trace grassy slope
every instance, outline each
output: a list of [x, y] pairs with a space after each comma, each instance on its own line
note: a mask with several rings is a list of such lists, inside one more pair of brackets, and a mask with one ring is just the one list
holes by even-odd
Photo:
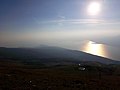
[[77, 66], [66, 66], [56, 67], [36, 69], [29, 68], [29, 66], [25, 66], [21, 64], [1, 61], [0, 64], [0, 90], [120, 90], [120, 75], [116, 73], [119, 72], [120, 72], [120, 69], [115, 69], [118, 70], [113, 72], [115, 73], [109, 74], [111, 73], [106, 73], [104, 72], [100, 74], [103, 76], [99, 77], [99, 73], [96, 69], [83, 71], [79, 71], [77, 68]]

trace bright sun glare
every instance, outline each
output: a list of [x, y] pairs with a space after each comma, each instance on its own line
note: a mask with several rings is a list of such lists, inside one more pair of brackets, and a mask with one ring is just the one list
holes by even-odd
[[98, 2], [91, 2], [88, 7], [88, 11], [89, 15], [98, 15], [101, 9], [101, 4]]
[[86, 43], [88, 44], [85, 45], [84, 51], [88, 53], [90, 53], [94, 55], [103, 56], [107, 56], [105, 52], [104, 53], [105, 50], [103, 45], [102, 44], [98, 44], [94, 42], [90, 41]]

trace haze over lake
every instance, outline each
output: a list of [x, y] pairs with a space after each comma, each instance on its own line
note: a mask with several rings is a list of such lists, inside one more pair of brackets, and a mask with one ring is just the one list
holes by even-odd
[[120, 60], [120, 54], [119, 56], [120, 50], [120, 49], [116, 47], [110, 46], [104, 44], [100, 44], [92, 41], [87, 41], [89, 40], [85, 41], [81, 47], [80, 46], [80, 51], [81, 51], [95, 55], [107, 58], [115, 60], [119, 60], [118, 61]]

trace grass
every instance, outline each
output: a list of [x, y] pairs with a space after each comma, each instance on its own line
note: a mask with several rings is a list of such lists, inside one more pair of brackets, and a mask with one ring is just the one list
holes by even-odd
[[[77, 69], [79, 67], [75, 65], [64, 66], [60, 66], [43, 68], [29, 68], [29, 66], [23, 65], [23, 64], [7, 62], [0, 62], [0, 90], [120, 90], [120, 75], [118, 74], [120, 70], [120, 69], [114, 69], [118, 71], [116, 72], [115, 70], [112, 74], [105, 71], [104, 70], [105, 67], [101, 69], [104, 71], [101, 71], [101, 77], [99, 77], [99, 71], [96, 69], [91, 69], [93, 70], [88, 69], [85, 71], [81, 71]], [[93, 67], [91, 68], [95, 68], [97, 67]], [[30, 67], [32, 67], [31, 65]], [[108, 67], [107, 65], [106, 67]]]

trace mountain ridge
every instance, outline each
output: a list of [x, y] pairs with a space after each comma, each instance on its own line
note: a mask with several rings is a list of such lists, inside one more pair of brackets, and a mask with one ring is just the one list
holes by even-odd
[[106, 64], [115, 64], [119, 63], [119, 61], [115, 61], [110, 59], [98, 56], [97, 56], [90, 54], [80, 51], [75, 50], [71, 50], [59, 47], [49, 46], [43, 46], [45, 47], [29, 48], [12, 48], [0, 47], [0, 58], [7, 58], [11, 59], [20, 60], [18, 59], [25, 61], [23, 60], [27, 61], [25, 60], [30, 61], [34, 61], [39, 62], [40, 60], [44, 60], [42, 61], [49, 59], [49, 61], [50, 63], [50, 59], [55, 59], [59, 60], [60, 63], [60, 60], [77, 61], [85, 61], [98, 62]]

